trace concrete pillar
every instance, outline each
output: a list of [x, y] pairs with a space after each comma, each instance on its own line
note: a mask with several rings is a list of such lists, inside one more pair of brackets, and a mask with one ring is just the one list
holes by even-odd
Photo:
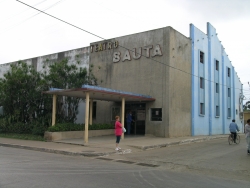
[[85, 143], [88, 143], [88, 131], [89, 117], [89, 92], [86, 92], [86, 99], [85, 103], [86, 101], [85, 114], [85, 135], [84, 139]]
[[93, 99], [90, 99], [90, 106], [89, 111], [90, 109], [89, 116], [89, 124], [92, 125], [92, 119], [93, 105]]
[[[124, 121], [125, 123], [124, 119], [125, 121], [124, 115], [125, 117], [125, 98], [122, 98], [122, 108], [121, 121], [122, 126], [124, 127]], [[122, 139], [124, 139], [124, 132], [122, 135]]]
[[53, 97], [53, 101], [52, 105], [53, 103], [52, 108], [52, 126], [54, 126], [56, 122], [56, 99], [57, 97], [54, 93]]

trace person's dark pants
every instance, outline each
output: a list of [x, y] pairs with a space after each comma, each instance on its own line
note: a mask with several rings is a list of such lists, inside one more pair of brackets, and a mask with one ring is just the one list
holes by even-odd
[[234, 135], [233, 140], [234, 138], [234, 142], [236, 142], [236, 132], [232, 132], [230, 133]]
[[127, 122], [127, 134], [129, 135], [130, 134], [131, 126], [131, 122]]
[[116, 143], [119, 144], [121, 136], [116, 136]]

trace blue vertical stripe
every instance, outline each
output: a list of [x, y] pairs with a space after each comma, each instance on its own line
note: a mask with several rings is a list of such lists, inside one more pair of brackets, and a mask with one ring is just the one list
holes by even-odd
[[232, 68], [232, 87], [231, 87], [233, 91], [233, 101], [232, 99], [233, 103], [233, 111], [232, 109], [233, 113], [233, 117], [232, 115], [233, 119], [235, 119], [235, 110], [236, 112], [235, 105], [236, 100], [235, 95], [235, 71], [233, 66]]
[[208, 22], [207, 26], [208, 32], [208, 74], [209, 82], [208, 80], [209, 89], [208, 94], [209, 92], [209, 100], [207, 104], [208, 106], [209, 104], [209, 135], [212, 135], [212, 104], [213, 106], [212, 101], [212, 92], [211, 94], [212, 90], [211, 88], [212, 82], [212, 74], [211, 67], [212, 69], [211, 54], [212, 56], [211, 51], [211, 35], [210, 26]]
[[225, 134], [225, 109], [228, 109], [226, 108], [225, 107], [225, 99], [227, 99], [227, 97], [223, 97], [226, 95], [224, 95], [225, 91], [224, 92], [225, 88], [225, 81], [224, 76], [225, 72], [224, 74], [225, 69], [224, 64], [224, 57], [222, 53], [222, 97], [223, 95], [222, 100], [222, 116], [223, 130], [223, 134]]
[[191, 23], [190, 26], [190, 36], [192, 40], [192, 112], [190, 113], [192, 113], [191, 117], [192, 115], [191, 119], [192, 117], [191, 122], [191, 133], [193, 137], [194, 135], [194, 112], [195, 106], [194, 102], [195, 104], [194, 99], [195, 101], [194, 94], [195, 89], [194, 86], [195, 85], [194, 82], [195, 78], [194, 77], [195, 73], [194, 68], [195, 68], [194, 61], [194, 27]]

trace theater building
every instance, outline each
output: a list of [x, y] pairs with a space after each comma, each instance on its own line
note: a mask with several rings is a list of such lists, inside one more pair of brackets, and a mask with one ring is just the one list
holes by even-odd
[[[234, 118], [241, 128], [243, 125], [242, 118], [242, 85], [238, 76], [217, 36], [216, 31], [210, 23], [207, 23], [207, 35], [190, 23], [190, 37], [185, 36], [171, 27], [166, 27], [111, 39], [92, 43], [87, 47], [25, 60], [28, 64], [34, 65], [38, 71], [42, 71], [43, 64], [49, 61], [51, 63], [59, 61], [64, 58], [68, 58], [70, 63], [80, 62], [79, 66], [86, 67], [93, 72], [97, 79], [98, 86], [88, 86], [91, 88], [103, 91], [103, 95], [114, 91], [120, 93], [125, 99], [124, 112], [122, 109], [122, 99], [115, 100], [116, 95], [107, 97], [100, 98], [96, 97], [94, 92], [90, 93], [89, 97], [93, 103], [91, 114], [93, 118], [93, 123], [113, 123], [115, 115], [125, 115], [131, 110], [135, 122], [132, 126], [131, 134], [152, 135], [159, 137], [174, 137], [204, 135], [227, 134], [229, 122]], [[85, 115], [84, 111], [86, 103], [82, 103], [79, 107], [78, 122], [84, 123]], [[9, 69], [9, 64], [2, 64], [1, 69], [0, 76]], [[131, 94], [135, 98], [138, 96], [137, 100], [127, 97]], [[89, 87], [84, 86], [78, 89], [85, 89]], [[151, 100], [146, 100], [148, 96]]]

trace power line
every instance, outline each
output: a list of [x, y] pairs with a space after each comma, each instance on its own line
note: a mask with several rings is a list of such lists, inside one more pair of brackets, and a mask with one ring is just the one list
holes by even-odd
[[7, 0], [2, 0], [1, 2], [0, 0], [0, 4], [6, 1]]
[[[15, 1], [19, 1], [17, 2], [21, 3], [29, 7], [38, 11], [47, 15], [51, 17], [67, 24], [71, 26], [81, 30], [92, 35], [97, 37], [103, 40], [108, 40], [104, 38], [93, 33], [79, 27], [63, 20], [47, 13], [32, 6], [18, 0]], [[199, 76], [193, 74], [177, 68], [166, 64], [164, 63], [151, 58], [150, 56], [150, 59], [161, 64], [177, 70], [184, 73], [188, 74], [195, 77], [199, 78]], [[140, 55], [146, 58], [149, 58], [144, 55], [139, 53], [137, 53], [134, 51], [123, 46], [119, 45], [121, 47], [125, 49]], [[217, 83], [217, 82], [210, 80], [204, 78], [204, 80], [209, 81], [207, 82]], [[233, 89], [237, 89], [243, 91], [244, 91], [243, 89], [239, 88], [235, 88], [229, 87]], [[225, 85], [218, 83], [219, 85], [228, 87], [229, 86]]]
[[[7, 19], [3, 20], [0, 21], [0, 23], [4, 22], [18, 15], [22, 14], [22, 13], [27, 11], [28, 10], [30, 9], [28, 8], [24, 10], [25, 11], [20, 12], [17, 14], [9, 16]], [[44, 0], [40, 2], [32, 6], [36, 6], [48, 0]]]
[[[7, 31], [25, 22], [36, 16], [40, 14], [42, 12], [38, 12], [40, 13], [37, 13], [29, 17], [16, 25], [12, 26], [13, 27], [7, 28], [8, 29], [1, 31], [3, 32]], [[49, 9], [57, 5], [57, 4], [62, 2], [63, 1], [65, 0], [61, 0], [53, 4], [45, 9], [44, 10], [44, 11]], [[39, 2], [38, 4], [40, 4]]]
[[99, 38], [100, 38], [104, 40], [107, 40], [103, 38], [88, 31], [81, 28], [70, 23], [56, 17], [47, 13], [36, 8], [29, 5], [18, 0], [15, 0], [25, 5], [38, 11], [45, 14], [58, 20], [74, 27], [90, 34]]

